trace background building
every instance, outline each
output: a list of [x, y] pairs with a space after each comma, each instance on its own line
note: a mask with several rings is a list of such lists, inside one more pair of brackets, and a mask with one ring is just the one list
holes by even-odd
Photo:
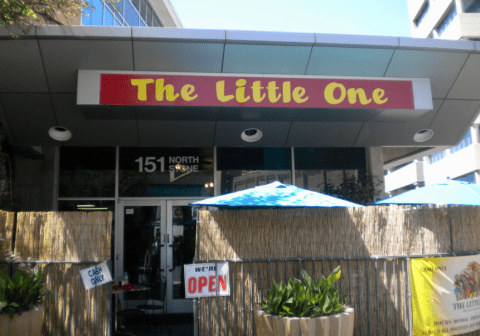
[[[426, 147], [384, 148], [385, 160], [384, 168], [387, 172], [385, 179], [385, 191], [392, 195], [400, 193], [422, 185], [438, 182], [447, 179], [463, 180], [473, 183], [480, 183], [479, 173], [480, 165], [478, 159], [478, 131], [480, 119], [477, 119], [471, 127], [465, 131], [464, 137], [453, 147]], [[480, 0], [426, 0], [422, 1], [408, 0], [412, 37], [452, 40], [465, 40], [476, 41], [480, 40]], [[476, 75], [476, 69], [472, 68], [472, 75]], [[438, 69], [439, 73], [444, 69]]]

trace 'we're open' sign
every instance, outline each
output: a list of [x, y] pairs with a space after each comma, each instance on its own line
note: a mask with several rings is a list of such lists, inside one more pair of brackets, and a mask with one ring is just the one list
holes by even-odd
[[219, 262], [217, 263], [208, 263], [184, 265], [185, 283], [185, 292], [187, 298], [207, 297], [214, 296], [230, 296], [229, 269], [227, 262]]

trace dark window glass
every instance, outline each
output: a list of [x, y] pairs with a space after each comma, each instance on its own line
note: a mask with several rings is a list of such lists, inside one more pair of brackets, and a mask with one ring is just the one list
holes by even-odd
[[120, 148], [120, 196], [129, 197], [139, 196], [156, 197], [185, 196], [213, 196], [213, 148]]
[[139, 12], [141, 17], [145, 20], [146, 20], [146, 4], [145, 0], [140, 0], [139, 5]]
[[440, 151], [442, 152], [438, 152], [429, 156], [429, 163], [432, 164], [441, 160], [446, 157], [446, 151]]
[[357, 181], [365, 177], [366, 165], [365, 152], [365, 148], [295, 148], [295, 183], [298, 187], [314, 191], [322, 192], [326, 192], [330, 189], [338, 189], [340, 185], [344, 186], [348, 183]]
[[114, 16], [113, 18], [113, 14], [107, 7], [105, 10], [105, 21], [104, 25], [107, 26], [112, 26], [113, 24]]
[[443, 33], [457, 15], [457, 12], [455, 4], [454, 4], [452, 8], [446, 16], [439, 25], [437, 29], [437, 32], [439, 36], [443, 34]]
[[426, 15], [430, 8], [429, 2], [427, 0], [426, 4], [422, 10], [420, 14], [416, 20], [414, 22], [416, 26], [419, 26], [426, 16]]
[[295, 169], [299, 170], [308, 169], [335, 170], [339, 169], [342, 170], [351, 170], [366, 169], [365, 148], [295, 148]]
[[111, 147], [60, 147], [60, 154], [59, 197], [115, 197], [115, 148]]
[[464, 11], [467, 13], [479, 13], [480, 11], [480, 1], [478, 0], [476, 1], [475, 1]]
[[466, 182], [474, 184], [476, 183], [475, 180], [475, 172], [474, 172], [467, 174], [463, 176], [455, 178], [454, 180]]
[[131, 0], [131, 3], [132, 1], [134, 7], [138, 10], [139, 10], [140, 6], [140, 0]]
[[156, 27], [162, 27], [162, 24], [161, 23], [155, 15], [154, 14], [153, 21], [153, 26]]
[[103, 20], [104, 6], [103, 1], [99, 0], [92, 0], [91, 3], [92, 4], [94, 8], [92, 11], [92, 25], [96, 25], [101, 26], [103, 25]]
[[147, 24], [148, 26], [152, 26], [153, 22], [152, 24], [152, 11], [150, 5], [148, 5], [147, 8]]
[[471, 130], [469, 129], [465, 135], [459, 143], [455, 146], [450, 149], [450, 153], [454, 153], [460, 151], [460, 150], [469, 146], [472, 144], [472, 139]]
[[223, 194], [228, 193], [278, 181], [287, 184], [291, 184], [291, 148], [217, 148], [217, 181], [221, 182], [217, 192]]
[[124, 18], [128, 25], [131, 26], [138, 26], [139, 24], [139, 19], [138, 15], [131, 2], [127, 0], [125, 3], [125, 16]]

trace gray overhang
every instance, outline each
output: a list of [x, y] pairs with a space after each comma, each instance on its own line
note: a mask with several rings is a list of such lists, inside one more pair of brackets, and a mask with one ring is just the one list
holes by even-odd
[[[177, 28], [101, 27], [83, 26], [41, 26], [18, 32], [21, 38], [13, 39], [6, 28], [0, 28], [0, 121], [6, 130], [11, 143], [18, 146], [37, 146], [59, 144], [48, 137], [48, 128], [58, 125], [71, 129], [73, 136], [65, 145], [80, 146], [261, 146], [328, 147], [409, 146], [448, 146], [456, 144], [476, 117], [480, 106], [480, 44], [476, 42], [372, 36], [183, 29]], [[228, 73], [304, 76], [337, 76], [407, 78], [425, 78], [430, 80], [433, 110], [303, 109], [215, 107], [107, 106], [80, 106], [76, 103], [78, 70], [133, 71], [192, 73]], [[264, 137], [256, 143], [244, 143], [240, 137], [241, 131], [252, 127], [261, 129]], [[426, 142], [418, 143], [413, 140], [414, 133], [427, 128], [434, 130], [434, 136]]]

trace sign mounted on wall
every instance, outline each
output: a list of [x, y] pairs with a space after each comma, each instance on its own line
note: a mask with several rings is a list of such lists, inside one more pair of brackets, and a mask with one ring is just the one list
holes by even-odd
[[413, 332], [413, 336], [428, 335], [458, 335], [468, 333], [480, 329], [480, 255], [471, 255], [473, 256], [455, 257], [410, 259], [411, 277]]
[[[82, 105], [125, 105], [170, 106], [212, 106], [306, 108], [379, 109], [432, 109], [430, 79], [368, 78], [346, 77], [302, 76], [296, 77], [260, 75], [192, 74], [187, 75], [180, 73], [150, 73], [140, 72], [118, 73], [80, 70], [79, 74], [77, 104]], [[429, 98], [424, 94], [429, 93]]]
[[208, 263], [184, 265], [185, 283], [185, 288], [186, 298], [208, 297], [215, 296], [229, 296], [230, 294], [229, 267], [227, 262], [219, 262], [215, 263]]

